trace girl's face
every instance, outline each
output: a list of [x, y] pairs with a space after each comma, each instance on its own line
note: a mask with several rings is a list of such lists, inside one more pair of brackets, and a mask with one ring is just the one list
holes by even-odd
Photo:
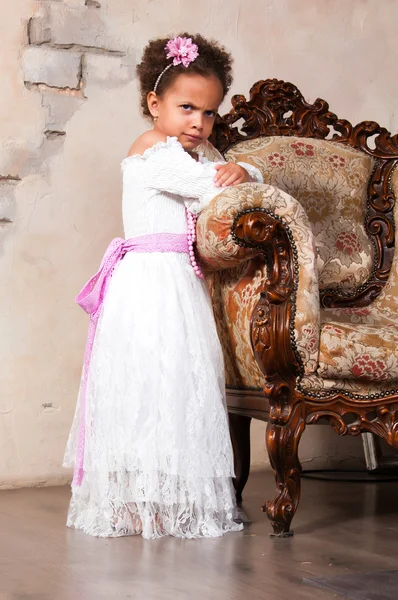
[[154, 128], [167, 136], [176, 137], [186, 151], [191, 152], [200, 144], [207, 140], [211, 133], [219, 106], [223, 98], [223, 92], [222, 85], [216, 77], [207, 77], [197, 74], [180, 74], [161, 97], [152, 92], [148, 95], [148, 108], [155, 119]]

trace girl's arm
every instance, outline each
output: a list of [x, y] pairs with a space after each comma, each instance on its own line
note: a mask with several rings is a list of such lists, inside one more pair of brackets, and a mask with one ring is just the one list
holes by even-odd
[[264, 179], [262, 174], [260, 170], [256, 167], [248, 163], [244, 162], [238, 162], [237, 164], [244, 168], [248, 173], [250, 182], [254, 182], [263, 184], [264, 183]]
[[259, 169], [247, 163], [241, 162], [234, 163], [234, 162], [223, 163], [225, 164], [216, 164], [215, 167], [217, 171], [216, 180], [217, 187], [227, 187], [250, 181], [260, 183], [264, 183], [262, 174]]
[[210, 163], [203, 164], [198, 162], [187, 153], [176, 139], [168, 137], [166, 141], [161, 140], [148, 147], [138, 155], [134, 150], [140, 147], [135, 143], [130, 152], [130, 156], [121, 163], [125, 169], [128, 164], [129, 159], [135, 163], [134, 176], [143, 185], [157, 190], [191, 198], [198, 198], [213, 192], [217, 194], [220, 190], [216, 186], [214, 180], [216, 174], [215, 163]]
[[[221, 167], [227, 163], [222, 154], [208, 141], [205, 143], [200, 145], [197, 149], [201, 150], [205, 157], [211, 162], [217, 163], [216, 165], [217, 175], [221, 175], [220, 172]], [[262, 173], [258, 168], [251, 164], [239, 161], [235, 164], [237, 164], [246, 170], [248, 174], [250, 182], [264, 183], [264, 179]], [[213, 158], [209, 158], [210, 155]]]

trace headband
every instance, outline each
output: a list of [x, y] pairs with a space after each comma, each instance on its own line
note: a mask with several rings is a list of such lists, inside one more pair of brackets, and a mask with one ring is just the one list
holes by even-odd
[[153, 91], [156, 93], [157, 88], [162, 77], [171, 67], [181, 64], [186, 68], [197, 58], [199, 54], [197, 45], [193, 43], [191, 38], [179, 37], [175, 37], [166, 43], [165, 49], [167, 52], [167, 58], [173, 58], [173, 60], [160, 74], [156, 81]]

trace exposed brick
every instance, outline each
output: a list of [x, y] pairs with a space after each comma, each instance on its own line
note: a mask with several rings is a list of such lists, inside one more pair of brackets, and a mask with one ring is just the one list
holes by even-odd
[[23, 58], [23, 70], [25, 82], [38, 83], [43, 83], [52, 87], [65, 88], [67, 87], [76, 89], [79, 85], [81, 72], [81, 54], [76, 52], [54, 49], [46, 47], [35, 47], [31, 46], [26, 49]]
[[103, 84], [107, 87], [115, 87], [127, 84], [135, 78], [135, 62], [132, 57], [122, 57], [105, 55], [87, 54], [85, 56], [83, 71], [83, 78], [88, 86], [94, 83]]
[[0, 220], [5, 224], [12, 223], [15, 217], [16, 211], [16, 205], [14, 196], [16, 187], [16, 182], [9, 182], [7, 180], [3, 181], [0, 181]]
[[92, 6], [69, 6], [68, 4], [54, 3], [43, 6], [37, 17], [31, 19], [29, 26], [29, 39], [31, 44], [38, 45], [48, 43], [63, 46], [71, 46], [75, 45], [105, 51], [121, 51], [120, 41], [112, 39], [107, 32], [107, 25], [102, 19], [102, 10], [93, 10]]
[[65, 131], [51, 130], [45, 130], [43, 133], [47, 140], [53, 140], [61, 138], [63, 138], [66, 136], [66, 132]]
[[67, 124], [73, 115], [83, 102], [82, 99], [71, 96], [62, 95], [58, 93], [50, 93], [52, 94], [45, 93], [42, 97], [42, 104], [47, 113], [45, 126], [46, 130], [57, 131], [65, 131]]
[[39, 44], [49, 43], [51, 40], [51, 32], [50, 23], [48, 19], [46, 19], [47, 11], [46, 7], [42, 7], [39, 16], [33, 17], [29, 20], [28, 29], [28, 36], [30, 44]]
[[21, 178], [19, 176], [15, 175], [0, 175], [0, 183], [3, 182], [16, 182], [21, 181]]

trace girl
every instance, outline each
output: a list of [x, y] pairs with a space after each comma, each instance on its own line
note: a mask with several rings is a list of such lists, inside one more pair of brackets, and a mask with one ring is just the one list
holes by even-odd
[[214, 537], [243, 528], [238, 521], [232, 484], [233, 460], [226, 411], [222, 353], [215, 326], [209, 295], [193, 251], [195, 216], [223, 187], [248, 181], [250, 176], [261, 182], [261, 175], [254, 167], [210, 162], [194, 150], [210, 136], [219, 106], [231, 84], [231, 57], [221, 46], [200, 36], [183, 35], [172, 40], [161, 39], [150, 42], [137, 69], [141, 87], [143, 112], [153, 120], [153, 128], [137, 139], [123, 163], [123, 215], [126, 240], [113, 240], [98, 271], [76, 299], [90, 315], [90, 326], [78, 404], [63, 464], [75, 467], [67, 525], [97, 536], [113, 536], [141, 534], [147, 539], [168, 535], [187, 538]]

